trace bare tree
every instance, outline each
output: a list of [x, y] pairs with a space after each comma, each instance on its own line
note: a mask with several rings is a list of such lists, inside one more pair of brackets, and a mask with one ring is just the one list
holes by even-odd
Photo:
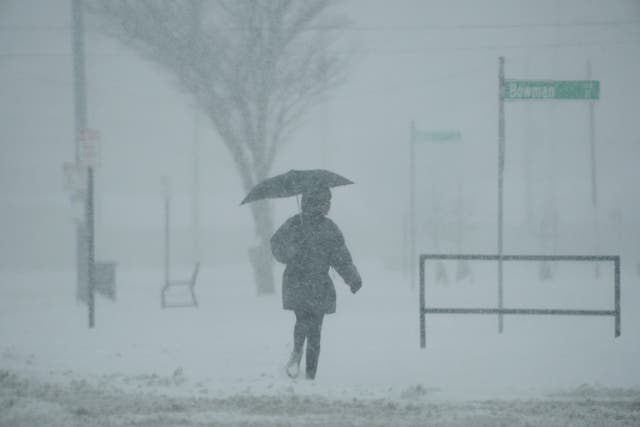
[[[289, 137], [297, 121], [325, 90], [341, 80], [349, 56], [336, 54], [332, 47], [339, 30], [346, 26], [346, 21], [329, 13], [334, 0], [94, 0], [88, 2], [89, 10], [103, 18], [108, 32], [173, 74], [183, 89], [194, 97], [232, 155], [245, 190], [249, 190], [268, 175], [283, 144]], [[251, 204], [256, 234], [260, 243], [249, 251], [256, 278], [258, 294], [274, 293], [273, 272], [268, 243], [274, 229], [272, 210], [268, 201]]]

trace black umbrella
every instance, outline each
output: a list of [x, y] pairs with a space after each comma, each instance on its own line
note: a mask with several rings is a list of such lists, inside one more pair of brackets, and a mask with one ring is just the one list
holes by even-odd
[[255, 186], [244, 199], [241, 203], [242, 204], [264, 199], [289, 197], [302, 194], [320, 188], [328, 188], [345, 185], [353, 184], [353, 182], [342, 176], [330, 171], [321, 169], [314, 169], [312, 170], [291, 170], [285, 173], [266, 179]]

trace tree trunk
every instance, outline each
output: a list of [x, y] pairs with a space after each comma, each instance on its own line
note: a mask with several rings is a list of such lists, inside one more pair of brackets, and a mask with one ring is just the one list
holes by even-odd
[[[253, 269], [257, 295], [270, 295], [275, 293], [273, 273], [273, 261], [270, 246], [270, 239], [274, 231], [272, 206], [268, 200], [249, 203], [258, 240], [258, 244], [248, 250], [249, 261]], [[256, 168], [252, 168], [249, 158], [241, 148], [240, 141], [224, 123], [218, 121], [216, 115], [210, 115], [213, 124], [220, 134], [225, 145], [233, 157], [236, 167], [246, 192], [250, 191], [256, 183], [266, 178], [268, 167], [252, 173]]]
[[256, 230], [256, 234], [258, 238], [258, 242], [257, 246], [249, 248], [249, 257], [254, 273], [257, 292], [258, 295], [270, 295], [275, 293], [273, 265], [273, 260], [270, 247], [270, 240], [274, 230], [272, 208], [269, 201], [259, 201], [250, 204]]

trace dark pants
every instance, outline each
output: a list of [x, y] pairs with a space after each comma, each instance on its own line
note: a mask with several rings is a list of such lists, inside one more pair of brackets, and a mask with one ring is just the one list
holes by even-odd
[[306, 354], [306, 378], [315, 379], [317, 369], [320, 350], [321, 332], [324, 314], [322, 313], [314, 313], [306, 311], [295, 311], [296, 319], [294, 330], [294, 352], [301, 355], [305, 340], [307, 341]]

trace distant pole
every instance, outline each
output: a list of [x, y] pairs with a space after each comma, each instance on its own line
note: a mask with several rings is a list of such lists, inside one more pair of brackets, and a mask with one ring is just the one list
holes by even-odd
[[75, 162], [76, 166], [80, 163], [79, 142], [79, 136], [87, 127], [88, 122], [87, 117], [86, 86], [85, 61], [84, 48], [84, 35], [83, 16], [81, 0], [71, 0], [72, 26], [72, 41], [73, 63], [74, 89], [74, 109], [75, 127], [74, 150]]
[[192, 204], [191, 211], [192, 233], [192, 249], [194, 262], [200, 261], [201, 242], [200, 229], [200, 202], [199, 198], [200, 188], [200, 161], [199, 163], [200, 153], [199, 126], [198, 113], [197, 108], [194, 112], [194, 131], [192, 159]]
[[403, 217], [402, 228], [403, 237], [402, 252], [402, 265], [403, 279], [407, 280], [408, 276], [408, 269], [412, 268], [408, 260], [409, 233], [408, 230], [408, 215], [404, 213]]
[[162, 180], [163, 185], [165, 218], [164, 237], [164, 267], [165, 285], [169, 283], [170, 273], [170, 203], [171, 193], [170, 182], [170, 178], [165, 176]]
[[[595, 253], [598, 254], [600, 240], [598, 211], [597, 188], [597, 165], [596, 152], [595, 129], [595, 124], [594, 101], [591, 96], [589, 102], [589, 131], [590, 153], [591, 190], [591, 198], [593, 209], [594, 226], [595, 236]], [[587, 59], [587, 80], [591, 81], [592, 74], [591, 65], [591, 61]], [[595, 276], [600, 277], [599, 265], [600, 265], [597, 261], [595, 264]]]
[[[82, 4], [82, 0], [71, 0], [72, 36], [74, 91], [74, 115], [75, 123], [74, 154], [76, 167], [80, 167], [83, 160], [80, 155], [80, 139], [88, 127], [86, 92], [85, 58], [84, 51], [84, 30]], [[85, 205], [85, 223], [87, 235], [87, 251], [86, 258], [88, 296], [88, 306], [89, 328], [95, 328], [95, 280], [94, 275], [95, 265], [94, 188], [94, 169], [92, 165], [87, 165], [87, 190], [84, 201]], [[85, 268], [85, 265], [77, 265], [76, 269]]]
[[462, 181], [461, 177], [460, 172], [457, 172], [456, 180], [457, 198], [456, 202], [457, 212], [457, 218], [456, 237], [457, 248], [458, 255], [462, 253], [463, 227], [463, 217], [464, 203], [462, 185]]
[[425, 271], [425, 264], [426, 260], [421, 255], [419, 262], [420, 287], [419, 290], [420, 317], [420, 347], [425, 349], [426, 345], [426, 339], [425, 310], [426, 306]]
[[[498, 134], [499, 138], [498, 145], [498, 233], [497, 237], [498, 257], [498, 308], [503, 309], [503, 262], [502, 258], [503, 250], [503, 177], [505, 157], [505, 128], [504, 105], [505, 70], [505, 60], [502, 55], [499, 59], [499, 124]], [[498, 332], [503, 333], [503, 316], [501, 312], [498, 316]]]
[[[526, 224], [530, 232], [534, 229], [534, 219], [532, 173], [533, 151], [533, 123], [531, 111], [531, 103], [525, 103], [525, 120], [524, 127], [525, 133], [524, 146], [524, 176], [525, 212]], [[525, 64], [525, 73], [529, 75], [529, 61], [527, 60]]]
[[330, 114], [329, 109], [328, 82], [328, 75], [327, 73], [328, 69], [326, 56], [322, 56], [323, 66], [323, 81], [322, 98], [321, 102], [324, 106], [322, 118], [322, 130], [321, 134], [322, 140], [322, 161], [325, 168], [329, 168], [330, 153], [329, 146], [329, 121], [330, 123], [329, 114]]
[[[200, 160], [199, 115], [199, 106], [197, 98], [194, 105], [194, 130], [192, 152], [192, 204], [191, 208], [192, 236], [192, 251], [194, 262], [199, 262], [201, 257], [201, 242], [200, 211]], [[201, 20], [202, 18], [200, 9], [198, 3], [192, 2], [189, 10], [191, 22], [191, 34], [193, 46], [197, 46], [202, 35], [201, 30], [202, 24]]]
[[415, 162], [414, 155], [415, 133], [415, 122], [411, 120], [410, 127], [409, 156], [409, 190], [410, 194], [409, 199], [409, 237], [410, 245], [409, 256], [410, 278], [410, 284], [412, 288], [415, 286], [415, 277], [416, 267], [414, 262], [415, 260]]
[[89, 328], [94, 328], [95, 324], [95, 279], [94, 275], [95, 267], [95, 250], [94, 227], [94, 199], [93, 195], [94, 191], [94, 170], [92, 166], [88, 166], [88, 173], [87, 186], [86, 209], [87, 232], [88, 240], [88, 286], [89, 290], [88, 299]]

